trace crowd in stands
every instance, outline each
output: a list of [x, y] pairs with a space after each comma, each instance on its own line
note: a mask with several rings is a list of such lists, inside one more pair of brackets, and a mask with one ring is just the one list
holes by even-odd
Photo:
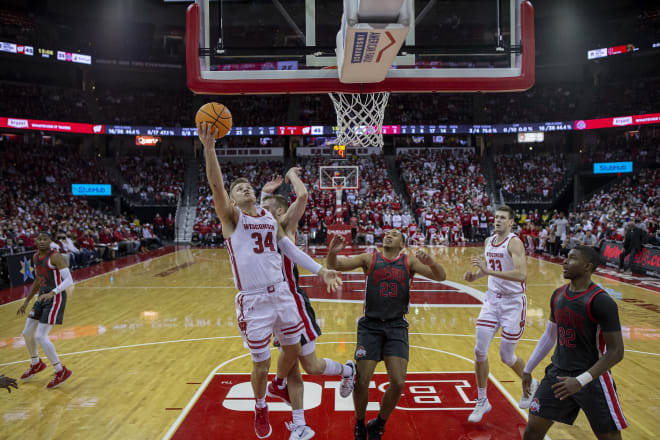
[[184, 162], [181, 158], [165, 159], [158, 157], [152, 157], [135, 153], [134, 155], [116, 158], [116, 166], [127, 181], [122, 186], [123, 194], [133, 202], [175, 205], [183, 187], [185, 169]]
[[17, 144], [2, 141], [0, 145], [0, 162], [4, 164], [0, 169], [0, 257], [7, 254], [25, 252], [36, 248], [35, 240], [40, 230], [46, 230], [51, 234], [53, 241], [52, 248], [66, 255], [70, 266], [75, 269], [106, 259], [113, 259], [121, 255], [146, 249], [159, 241], [150, 225], [130, 220], [127, 215], [115, 215], [101, 203], [90, 203], [87, 198], [72, 196], [71, 183], [114, 183], [96, 156], [80, 156], [74, 147], [63, 145], [52, 146]]
[[487, 192], [485, 177], [482, 173], [478, 157], [472, 148], [467, 148], [460, 150], [439, 149], [397, 156], [398, 170], [404, 184], [417, 224], [428, 242], [463, 242], [477, 240], [485, 237], [492, 222], [492, 216], [487, 208], [491, 202]]
[[175, 127], [179, 126], [188, 127], [194, 126], [194, 113], [192, 109], [192, 93], [184, 89], [162, 89], [154, 88], [134, 89], [126, 87], [118, 88], [96, 88], [95, 97], [99, 110], [103, 116], [103, 121], [98, 121], [106, 124], [129, 125], [143, 125], [165, 127]]
[[594, 97], [593, 107], [595, 111], [594, 117], [603, 117], [622, 116], [653, 113], [657, 113], [657, 103], [660, 102], [660, 79], [656, 78], [650, 78], [633, 81], [627, 81], [623, 82], [607, 81], [597, 87]]
[[586, 142], [580, 154], [580, 166], [583, 168], [591, 168], [594, 162], [634, 161], [637, 166], [660, 166], [660, 149], [657, 147], [660, 142], [660, 136], [654, 135], [657, 132], [654, 128], [648, 129], [643, 128], [632, 132], [608, 131], [597, 132], [593, 133], [593, 140]]
[[507, 93], [492, 93], [484, 95], [483, 115], [484, 119], [483, 123], [493, 124], [500, 123], [559, 121], [563, 121], [575, 119], [577, 106], [579, 99], [579, 87], [570, 85], [552, 86], [536, 85], [525, 92]]
[[13, 82], [0, 82], [0, 112], [3, 116], [44, 120], [53, 120], [71, 122], [94, 122], [89, 111], [84, 93], [80, 90]]
[[566, 167], [565, 156], [561, 153], [532, 153], [500, 154], [494, 157], [494, 161], [498, 185], [506, 202], [550, 202], [554, 200], [559, 185], [565, 182]]
[[473, 120], [472, 96], [463, 94], [391, 94], [388, 109], [388, 119], [392, 124], [401, 125], [418, 124], [423, 125], [469, 123]]

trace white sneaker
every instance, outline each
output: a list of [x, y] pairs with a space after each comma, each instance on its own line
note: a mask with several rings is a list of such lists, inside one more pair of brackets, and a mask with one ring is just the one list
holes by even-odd
[[528, 409], [530, 406], [534, 395], [539, 385], [539, 384], [538, 380], [534, 379], [532, 379], [532, 381], [530, 385], [530, 393], [528, 397], [525, 397], [523, 392], [519, 404], [519, 408], [522, 409]]
[[315, 433], [309, 426], [305, 425], [298, 425], [300, 426], [293, 425], [293, 422], [286, 422], [285, 424], [287, 428], [291, 432], [289, 440], [308, 440], [314, 437]]
[[354, 360], [348, 360], [345, 365], [349, 366], [352, 370], [352, 374], [346, 377], [342, 377], [340, 388], [340, 396], [344, 398], [348, 397], [354, 389], [354, 385], [356, 376], [356, 366]]
[[492, 407], [487, 398], [483, 398], [481, 399], [477, 399], [475, 408], [468, 418], [468, 422], [473, 423], [477, 423], [481, 421], [484, 415], [492, 410]]

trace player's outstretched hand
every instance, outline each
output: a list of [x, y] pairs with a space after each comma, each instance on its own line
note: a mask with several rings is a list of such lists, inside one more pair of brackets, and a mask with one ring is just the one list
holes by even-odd
[[322, 268], [318, 275], [322, 277], [323, 280], [327, 287], [327, 292], [332, 292], [336, 291], [339, 286], [343, 284], [339, 272], [330, 269]]
[[199, 137], [206, 150], [210, 149], [214, 149], [216, 136], [218, 135], [218, 129], [214, 126], [208, 123], [201, 123], [197, 128]]
[[556, 398], [563, 400], [578, 392], [582, 387], [582, 386], [575, 377], [567, 377], [557, 376], [558, 382], [553, 385], [552, 386], [553, 391]]
[[291, 167], [287, 172], [285, 178], [285, 182], [287, 183], [291, 183], [291, 178], [294, 176], [298, 178], [300, 178], [300, 176], [302, 172], [302, 168], [300, 167]]
[[283, 179], [281, 175], [277, 175], [270, 181], [263, 186], [262, 191], [267, 193], [272, 194], [280, 187], [283, 181]]
[[532, 380], [532, 377], [530, 373], [525, 373], [523, 374], [522, 383], [522, 389], [524, 397], [528, 397], [530, 393], [530, 389]]
[[435, 262], [433, 258], [422, 250], [418, 250], [415, 254], [416, 257], [419, 261], [428, 266], [432, 266]]
[[9, 393], [11, 393], [11, 386], [18, 390], [17, 382], [16, 384], [16, 379], [10, 378], [3, 375], [0, 375], [0, 388], [6, 388]]
[[485, 272], [487, 270], [486, 263], [482, 258], [478, 257], [473, 257], [471, 260], [472, 265], [473, 265], [479, 268], [481, 272]]
[[466, 271], [464, 275], [464, 280], [469, 281], [467, 282], [472, 282], [476, 280], [476, 275], [478, 275], [474, 273], [469, 271]]
[[340, 252], [345, 248], [346, 244], [343, 236], [339, 235], [335, 235], [331, 241], [329, 247], [329, 252], [335, 253], [335, 254]]

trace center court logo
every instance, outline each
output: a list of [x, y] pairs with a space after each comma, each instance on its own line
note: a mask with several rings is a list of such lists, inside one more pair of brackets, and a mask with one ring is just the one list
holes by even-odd
[[7, 125], [10, 127], [15, 128], [26, 128], [30, 125], [29, 124], [28, 120], [24, 119], [8, 119]]
[[[421, 438], [432, 438], [436, 440], [455, 440], [459, 438], [470, 438], [471, 428], [463, 426], [473, 408], [477, 390], [473, 372], [408, 373], [402, 396], [392, 416], [392, 421], [388, 426], [388, 435], [399, 440], [417, 440]], [[215, 374], [186, 414], [183, 412], [181, 422], [171, 440], [192, 438], [254, 438], [254, 397], [250, 383], [250, 374]], [[340, 394], [340, 379], [331, 380], [326, 376], [314, 376], [304, 375], [304, 403], [305, 415], [309, 425], [317, 431], [319, 440], [330, 440], [352, 438], [354, 422], [354, 407], [352, 397], [342, 398]], [[493, 405], [493, 410], [486, 417], [486, 421], [492, 424], [499, 430], [524, 428], [525, 420], [500, 390], [491, 383], [489, 387], [489, 399]], [[289, 438], [284, 423], [290, 415], [291, 407], [277, 399], [268, 397], [268, 402], [274, 438]], [[368, 411], [378, 411], [383, 396], [390, 384], [386, 373], [376, 373], [370, 384]], [[453, 429], [438, 430], [438, 419], [440, 419]], [[224, 423], [207, 423], [210, 415]], [[286, 432], [287, 437], [280, 437]]]

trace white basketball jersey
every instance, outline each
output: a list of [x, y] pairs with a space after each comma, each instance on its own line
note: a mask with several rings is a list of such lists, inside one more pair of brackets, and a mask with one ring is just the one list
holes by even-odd
[[[500, 272], [506, 272], [515, 270], [512, 256], [507, 249], [508, 245], [513, 238], [518, 236], [511, 232], [501, 243], [497, 244], [497, 234], [488, 239], [485, 251], [486, 261], [488, 269]], [[513, 294], [524, 293], [526, 290], [526, 284], [522, 282], [505, 280], [494, 276], [488, 276], [488, 290], [501, 294]]]
[[270, 212], [260, 208], [259, 216], [251, 216], [240, 212], [236, 227], [230, 238], [226, 238], [227, 248], [232, 266], [232, 270], [236, 287], [239, 291], [246, 292], [265, 288], [283, 281], [282, 258], [278, 251], [277, 244], [277, 232], [278, 224]]

